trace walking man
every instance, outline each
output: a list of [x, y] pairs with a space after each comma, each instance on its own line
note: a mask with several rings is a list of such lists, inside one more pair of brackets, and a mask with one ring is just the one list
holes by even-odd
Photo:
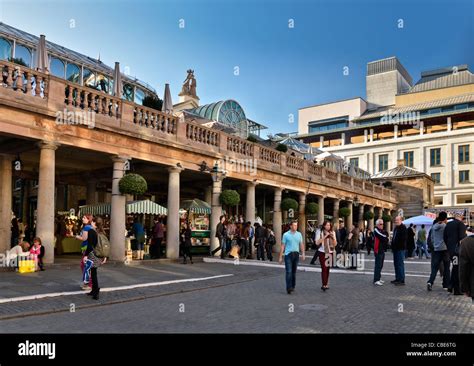
[[427, 245], [427, 235], [425, 227], [424, 223], [423, 225], [422, 223], [421, 228], [418, 232], [417, 240], [418, 248], [419, 259], [423, 259], [423, 253], [425, 253], [427, 259], [431, 258], [428, 254]]
[[466, 237], [466, 227], [462, 221], [462, 215], [456, 214], [453, 220], [448, 221], [445, 228], [443, 237], [446, 244], [452, 267], [450, 281], [448, 288], [448, 291], [453, 293], [453, 295], [462, 295], [459, 286], [459, 247], [460, 241]]
[[288, 294], [290, 294], [294, 291], [296, 282], [296, 274], [300, 253], [302, 253], [302, 260], [305, 261], [305, 249], [302, 235], [297, 229], [298, 221], [292, 221], [290, 225], [290, 230], [283, 234], [281, 249], [279, 255], [279, 263], [281, 264], [283, 260], [283, 254], [285, 258], [286, 284], [286, 289]]
[[444, 289], [448, 288], [450, 281], [450, 261], [446, 243], [444, 241], [444, 233], [447, 221], [447, 213], [443, 211], [439, 213], [436, 224], [434, 224], [431, 230], [433, 248], [431, 266], [431, 274], [429, 279], [427, 283], [427, 290], [430, 291], [432, 290], [432, 286], [436, 277], [441, 261], [444, 265], [443, 280], [442, 284]]
[[395, 227], [393, 233], [392, 244], [391, 244], [393, 255], [393, 259], [395, 271], [395, 280], [390, 282], [396, 285], [405, 285], [405, 279], [404, 260], [406, 248], [407, 236], [407, 229], [403, 222], [402, 216], [397, 216], [395, 219]]
[[388, 233], [383, 229], [384, 223], [382, 219], [378, 219], [376, 222], [376, 226], [374, 230], [374, 253], [375, 257], [374, 274], [374, 285], [381, 286], [385, 283], [381, 279], [381, 272], [384, 264], [385, 252], [389, 239]]

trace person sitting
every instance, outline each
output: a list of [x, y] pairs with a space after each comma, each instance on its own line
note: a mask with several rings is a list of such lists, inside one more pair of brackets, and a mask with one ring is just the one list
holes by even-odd
[[23, 259], [27, 259], [27, 258], [29, 254], [30, 245], [27, 241], [23, 241], [8, 251], [7, 252], [7, 257], [9, 261], [9, 262], [8, 266], [17, 269], [19, 268], [19, 261]]
[[43, 258], [45, 253], [45, 249], [42, 245], [41, 239], [39, 237], [35, 237], [33, 241], [33, 245], [31, 249], [30, 250], [30, 254], [36, 255], [35, 260], [38, 267], [41, 271], [44, 271], [43, 260]]

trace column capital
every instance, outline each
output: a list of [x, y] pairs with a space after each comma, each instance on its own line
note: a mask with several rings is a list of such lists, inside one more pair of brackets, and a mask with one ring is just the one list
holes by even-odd
[[255, 179], [256, 180], [246, 182], [246, 186], [252, 186], [254, 187], [259, 184], [257, 180]]
[[183, 167], [179, 166], [170, 166], [172, 167], [168, 167], [167, 170], [170, 173], [178, 173], [178, 174], [182, 172], [184, 169]]
[[42, 140], [37, 143], [37, 145], [40, 149], [44, 149], [55, 150], [61, 145], [59, 143], [52, 141]]
[[127, 156], [115, 155], [111, 157], [111, 160], [115, 163], [124, 163], [129, 160], [131, 159], [131, 158]]
[[283, 191], [283, 188], [279, 187], [274, 187], [274, 193], [277, 194], [281, 195]]

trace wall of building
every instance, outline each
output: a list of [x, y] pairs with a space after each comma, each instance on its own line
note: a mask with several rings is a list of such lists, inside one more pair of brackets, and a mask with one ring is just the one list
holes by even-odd
[[[474, 208], [474, 204], [456, 204], [458, 196], [471, 195], [474, 201], [474, 127], [459, 130], [440, 132], [415, 136], [400, 137], [395, 139], [373, 141], [369, 144], [353, 144], [327, 148], [327, 150], [343, 157], [348, 161], [352, 158], [359, 158], [359, 167], [372, 173], [378, 172], [378, 156], [382, 154], [388, 154], [388, 170], [397, 166], [397, 159], [403, 159], [403, 151], [414, 151], [413, 169], [429, 174], [434, 173], [440, 173], [441, 182], [434, 187], [435, 197], [443, 197], [443, 206], [461, 206]], [[459, 145], [469, 145], [470, 163], [458, 164], [458, 149]], [[430, 150], [434, 148], [441, 148], [441, 165], [434, 167], [430, 166]], [[469, 170], [470, 183], [459, 183], [459, 170]]]
[[310, 122], [333, 118], [343, 116], [349, 116], [349, 120], [358, 117], [363, 113], [364, 113], [367, 107], [367, 103], [361, 98], [356, 98], [347, 100], [299, 109], [298, 120], [298, 134], [305, 134], [309, 132], [308, 123]]

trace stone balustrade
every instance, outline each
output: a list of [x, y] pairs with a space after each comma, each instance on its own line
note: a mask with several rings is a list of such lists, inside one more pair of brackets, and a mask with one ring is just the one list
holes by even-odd
[[143, 127], [149, 128], [166, 134], [176, 135], [177, 131], [177, 127], [178, 121], [177, 117], [148, 107], [140, 106], [135, 104], [133, 112], [133, 123]]
[[260, 154], [259, 158], [264, 161], [274, 164], [280, 164], [281, 153], [276, 150], [264, 147], [260, 147]]
[[341, 183], [347, 185], [351, 186], [352, 182], [351, 181], [351, 177], [347, 175], [343, 174], [341, 174]]
[[247, 156], [252, 157], [254, 156], [254, 145], [248, 141], [237, 138], [233, 136], [227, 136], [227, 150], [236, 153]]
[[186, 123], [186, 138], [188, 142], [198, 142], [206, 145], [219, 146], [219, 131], [218, 131], [195, 124], [191, 123]]
[[287, 167], [298, 171], [302, 171], [303, 168], [303, 164], [304, 160], [303, 159], [291, 156], [288, 156], [286, 160], [286, 165]]
[[41, 98], [48, 98], [48, 93], [49, 75], [39, 72], [24, 66], [3, 60], [0, 60], [0, 66], [2, 73], [2, 86], [13, 90], [19, 93], [33, 96]]

